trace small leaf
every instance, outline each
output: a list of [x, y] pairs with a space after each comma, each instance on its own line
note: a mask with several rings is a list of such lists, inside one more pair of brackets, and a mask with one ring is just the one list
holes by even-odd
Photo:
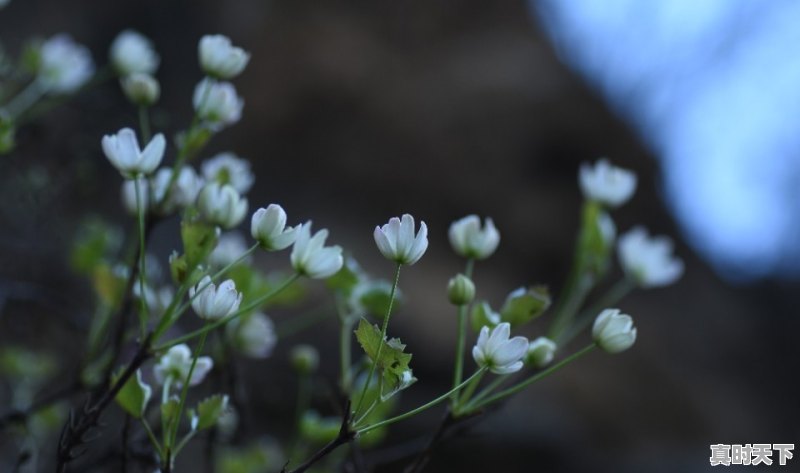
[[82, 224], [74, 240], [70, 257], [70, 263], [73, 269], [84, 274], [92, 274], [97, 266], [103, 262], [106, 258], [119, 250], [121, 242], [121, 236], [119, 230], [98, 219], [90, 219]]
[[193, 268], [202, 263], [216, 246], [219, 234], [218, 229], [214, 226], [198, 220], [193, 220], [189, 218], [185, 218], [181, 223], [181, 235], [183, 243], [187, 268]]
[[378, 351], [381, 341], [381, 332], [378, 327], [369, 323], [365, 319], [361, 319], [355, 332], [357, 339], [367, 355], [374, 362], [377, 357], [376, 367], [388, 391], [384, 389], [381, 395], [382, 400], [385, 400], [411, 384], [410, 377], [411, 370], [409, 366], [412, 354], [404, 352], [406, 346], [397, 337], [385, 341], [378, 357]]
[[226, 395], [216, 394], [200, 402], [197, 406], [197, 430], [203, 430], [214, 426], [227, 408], [228, 404], [228, 396]]
[[513, 327], [530, 322], [542, 314], [550, 305], [551, 301], [548, 290], [545, 286], [537, 286], [526, 289], [521, 287], [509, 294], [500, 312], [502, 322], [509, 322]]
[[479, 332], [483, 326], [487, 326], [493, 328], [501, 322], [500, 315], [492, 310], [487, 301], [482, 301], [479, 303], [474, 304], [470, 315], [472, 328], [475, 332]]
[[[152, 392], [152, 388], [141, 379], [141, 370], [137, 370], [136, 374], [128, 379], [118, 393], [115, 399], [117, 402], [127, 413], [136, 418], [141, 418], [151, 397]], [[112, 385], [116, 383], [122, 373], [121, 369], [112, 379]]]

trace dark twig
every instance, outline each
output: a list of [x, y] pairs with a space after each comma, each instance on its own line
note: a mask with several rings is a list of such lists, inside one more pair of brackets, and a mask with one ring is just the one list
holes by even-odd
[[439, 426], [425, 448], [420, 452], [404, 471], [404, 473], [419, 473], [426, 466], [430, 459], [435, 448], [446, 439], [451, 432], [458, 431], [466, 427], [465, 423], [484, 413], [481, 410], [464, 416], [454, 417], [449, 407], [445, 412]]
[[356, 432], [350, 430], [349, 424], [350, 420], [350, 400], [345, 406], [343, 419], [338, 436], [323, 447], [307, 460], [296, 468], [288, 471], [286, 469], [289, 463], [282, 468], [281, 473], [303, 473], [316, 463], [341, 446], [348, 443], [356, 437]]
[[59, 441], [57, 452], [57, 473], [65, 473], [68, 463], [82, 454], [85, 449], [79, 451], [75, 449], [91, 440], [87, 435], [97, 424], [100, 416], [117, 395], [120, 390], [136, 371], [151, 355], [149, 348], [152, 335], [152, 331], [141, 344], [136, 354], [113, 386], [109, 389], [94, 403], [89, 400], [81, 413], [76, 417], [75, 413], [71, 411], [70, 418], [63, 428]]

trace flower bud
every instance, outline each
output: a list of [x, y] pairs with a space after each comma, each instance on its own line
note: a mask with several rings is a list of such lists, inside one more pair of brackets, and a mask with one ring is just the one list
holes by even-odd
[[157, 80], [153, 76], [143, 73], [136, 73], [122, 77], [120, 81], [122, 89], [129, 101], [136, 105], [145, 106], [150, 106], [157, 102], [160, 96], [160, 86]]
[[301, 374], [310, 374], [317, 370], [319, 360], [319, 355], [317, 350], [313, 346], [305, 344], [294, 346], [290, 354], [292, 365], [297, 372]]
[[462, 274], [459, 274], [449, 280], [447, 291], [448, 291], [448, 297], [451, 303], [457, 306], [465, 305], [470, 303], [474, 300], [475, 294], [475, 286], [471, 279]]
[[530, 342], [525, 360], [525, 363], [535, 368], [539, 369], [548, 365], [552, 362], [557, 347], [554, 341], [546, 337], [538, 337], [538, 338]]
[[617, 309], [604, 309], [597, 317], [594, 323], [592, 333], [595, 343], [608, 353], [618, 353], [626, 350], [634, 344], [638, 330], [633, 325], [633, 320], [629, 315], [623, 314]]

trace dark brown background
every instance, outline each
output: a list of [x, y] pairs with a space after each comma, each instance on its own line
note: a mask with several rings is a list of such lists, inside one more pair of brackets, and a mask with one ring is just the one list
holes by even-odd
[[[163, 60], [158, 73], [164, 95], [154, 117], [155, 128], [171, 134], [189, 122], [191, 92], [201, 73], [196, 64], [196, 42], [203, 33], [223, 33], [253, 53], [251, 64], [236, 84], [246, 103], [241, 123], [216, 137], [207, 153], [231, 149], [252, 161], [258, 181], [249, 198], [253, 207], [279, 201], [295, 222], [313, 217], [316, 227], [330, 227], [332, 241], [348, 248], [375, 275], [390, 278], [391, 267], [372, 246], [372, 228], [405, 211], [427, 221], [432, 235], [427, 255], [402, 275], [401, 285], [410, 302], [394, 317], [392, 330], [409, 344], [419, 382], [404, 400], [411, 406], [447, 389], [453, 345], [454, 312], [443, 296], [446, 282], [463, 264], [449, 250], [445, 234], [450, 221], [469, 213], [493, 216], [504, 238], [497, 255], [477, 267], [476, 280], [480, 293], [498, 305], [506, 293], [519, 285], [544, 282], [558, 292], [568, 270], [580, 200], [575, 178], [580, 162], [605, 155], [640, 174], [636, 199], [613, 215], [622, 231], [642, 222], [655, 232], [675, 235], [687, 275], [672, 287], [636, 293], [619, 306], [636, 318], [640, 337], [634, 349], [616, 357], [597, 353], [523, 394], [461, 439], [442, 447], [428, 471], [699, 471], [708, 469], [709, 443], [798, 443], [800, 411], [794, 377], [798, 373], [796, 283], [770, 281], [747, 287], [727, 286], [686, 247], [659, 197], [657, 161], [586, 86], [559, 62], [522, 1], [499, 2], [428, 0], [393, 2], [230, 1], [116, 2], [14, 0], [0, 15], [0, 40], [14, 53], [28, 36], [68, 32], [91, 48], [97, 62], [105, 63], [108, 45], [120, 29], [133, 27], [153, 39]], [[27, 341], [61, 357], [66, 368], [73, 366], [88, 312], [86, 284], [69, 271], [63, 254], [83, 215], [92, 213], [131, 228], [118, 203], [119, 177], [100, 154], [99, 137], [136, 121], [115, 84], [108, 82], [20, 131], [18, 151], [0, 159], [0, 343]], [[251, 434], [286, 435], [272, 429], [287, 417], [277, 406], [294, 395], [294, 381], [284, 369], [286, 348], [299, 341], [322, 342], [324, 373], [335, 373], [335, 348], [307, 333], [283, 342], [272, 361], [244, 364], [252, 383], [249, 393], [258, 416]], [[412, 439], [431, 429], [440, 414], [433, 412], [396, 427], [397, 441]], [[155, 251], [164, 259], [176, 243], [169, 227], [156, 232]]]

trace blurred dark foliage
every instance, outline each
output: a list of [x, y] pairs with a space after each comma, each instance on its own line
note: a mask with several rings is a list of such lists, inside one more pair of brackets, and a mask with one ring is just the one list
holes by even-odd
[[[800, 393], [793, 378], [798, 372], [798, 293], [793, 285], [769, 282], [753, 287], [728, 287], [685, 247], [660, 198], [657, 162], [595, 96], [558, 61], [522, 1], [494, 2], [433, 0], [398, 2], [229, 1], [146, 1], [130, 2], [14, 0], [0, 15], [0, 35], [7, 51], [18, 51], [27, 37], [66, 32], [91, 48], [96, 61], [104, 65], [109, 43], [122, 28], [134, 28], [153, 39], [163, 61], [158, 73], [164, 97], [154, 112], [154, 127], [171, 134], [185, 126], [191, 115], [191, 92], [200, 75], [196, 60], [196, 42], [203, 33], [223, 33], [253, 53], [251, 64], [236, 84], [246, 103], [242, 122], [216, 137], [204, 157], [229, 149], [252, 160], [258, 183], [249, 196], [252, 208], [278, 201], [296, 222], [312, 218], [317, 226], [331, 228], [332, 241], [344, 245], [373, 274], [390, 278], [391, 267], [372, 246], [372, 228], [405, 211], [429, 223], [432, 244], [422, 261], [404, 273], [400, 284], [409, 301], [393, 320], [393, 330], [413, 351], [415, 374], [421, 381], [403, 398], [403, 405], [413, 406], [447, 389], [454, 343], [455, 314], [443, 293], [448, 278], [463, 267], [446, 242], [449, 222], [469, 213], [492, 216], [503, 234], [498, 254], [476, 268], [478, 292], [496, 303], [520, 284], [546, 283], [557, 293], [567, 274], [581, 202], [576, 180], [578, 163], [605, 155], [640, 174], [640, 187], [633, 202], [613, 214], [621, 231], [639, 223], [677, 238], [677, 253], [687, 261], [686, 276], [673, 287], [635, 293], [619, 305], [637, 320], [640, 337], [634, 349], [616, 357], [598, 353], [534, 387], [439, 449], [427, 471], [698, 471], [708, 469], [709, 443], [796, 443], [800, 438]], [[130, 230], [134, 224], [119, 207], [120, 177], [100, 153], [100, 135], [137, 123], [134, 110], [126, 104], [116, 83], [109, 81], [20, 130], [17, 150], [0, 161], [0, 345], [29, 345], [56, 356], [60, 367], [50, 389], [69, 382], [92, 309], [87, 284], [70, 271], [66, 257], [72, 236], [86, 215], [97, 215]], [[285, 436], [296, 381], [286, 368], [288, 347], [301, 341], [318, 344], [323, 353], [336, 353], [335, 340], [322, 337], [330, 330], [317, 330], [282, 339], [275, 357], [265, 362], [243, 362], [239, 367], [251, 405], [245, 435]], [[420, 436], [430, 433], [442, 413], [435, 410], [394, 427], [388, 445], [418, 445]], [[172, 222], [155, 232], [153, 250], [162, 260], [177, 243]], [[321, 383], [335, 378], [335, 355], [323, 356]], [[15, 455], [15, 445], [0, 432], [1, 455]], [[194, 471], [192, 454], [179, 461], [178, 471]], [[368, 460], [391, 460], [396, 451], [376, 451]], [[117, 435], [116, 415], [109, 413], [106, 432]], [[330, 402], [320, 394], [314, 405], [330, 413]], [[400, 471], [401, 460], [378, 471]], [[52, 459], [41, 451], [43, 468]], [[275, 312], [278, 323], [291, 314]]]

